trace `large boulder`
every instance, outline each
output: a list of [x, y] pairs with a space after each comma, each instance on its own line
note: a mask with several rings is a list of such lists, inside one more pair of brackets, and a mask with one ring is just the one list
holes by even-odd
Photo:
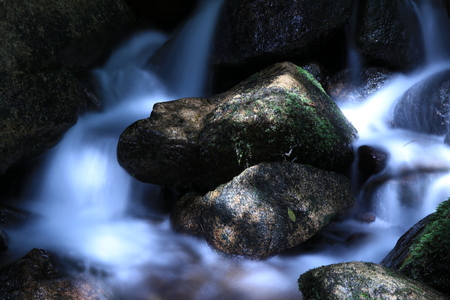
[[299, 64], [309, 58], [316, 58], [323, 62], [333, 60], [332, 65], [339, 63], [340, 57], [345, 47], [343, 29], [349, 20], [352, 2], [351, 0], [326, 1], [320, 0], [299, 0], [294, 2], [289, 0], [232, 0], [225, 3], [218, 27], [212, 62], [217, 71], [218, 80], [223, 85], [223, 81], [236, 79], [240, 76], [247, 76], [265, 67], [278, 61], [289, 60]]
[[80, 86], [78, 79], [70, 71], [59, 69], [59, 70], [15, 77], [7, 79], [1, 78], [0, 84], [6, 88], [0, 89], [0, 135], [1, 139], [0, 146], [0, 174], [4, 173], [7, 169], [17, 163], [39, 155], [42, 151], [55, 145], [66, 131], [77, 122], [78, 115], [87, 107], [87, 98]]
[[406, 91], [395, 106], [393, 124], [397, 128], [401, 128], [417, 132], [430, 134], [441, 135], [449, 133], [450, 127], [450, 71], [446, 70], [431, 76], [419, 82]]
[[74, 74], [81, 75], [104, 59], [120, 34], [134, 22], [133, 14], [122, 0], [97, 0], [91, 1], [85, 0], [52, 2], [41, 0], [20, 2], [8, 0], [0, 2], [0, 85], [0, 175], [12, 166], [39, 154], [44, 150], [55, 145], [65, 131], [76, 122], [78, 115], [84, 111], [87, 105], [88, 94]]
[[440, 291], [446, 294], [450, 294], [450, 279], [448, 275], [450, 271], [450, 241], [448, 237], [450, 233], [450, 199], [438, 205], [436, 212], [422, 220], [401, 237], [394, 248], [382, 262], [385, 265], [417, 280], [419, 280]]
[[288, 160], [312, 165], [326, 170], [344, 172], [353, 160], [353, 150], [351, 144], [356, 139], [356, 131], [337, 106], [324, 91], [320, 85], [309, 73], [290, 63], [280, 63], [257, 73], [228, 92], [209, 98], [197, 98], [183, 99], [156, 105], [149, 119], [140, 120], [128, 127], [121, 135], [118, 147], [118, 161], [128, 172], [141, 181], [184, 188], [196, 187], [203, 191], [211, 190], [220, 184], [227, 182], [248, 167], [263, 162], [271, 162]]
[[324, 171], [313, 167], [289, 162], [280, 163], [264, 163], [248, 168], [230, 182], [220, 186], [215, 190], [208, 193], [204, 196], [189, 194], [176, 203], [171, 216], [173, 227], [179, 231], [193, 235], [204, 236], [208, 243], [214, 247], [226, 253], [242, 255], [259, 259], [271, 256], [293, 247], [308, 239], [329, 223], [331, 219], [343, 210], [352, 206], [355, 200], [351, 193], [350, 182], [345, 176], [336, 173]]
[[0, 270], [0, 294], [3, 300], [36, 299], [69, 300], [77, 300], [96, 299], [100, 300], [115, 299], [112, 288], [107, 285], [105, 280], [101, 278], [86, 274], [82, 274], [78, 276], [69, 276], [62, 271], [62, 268], [52, 253], [41, 249], [33, 249], [22, 258], [13, 264], [4, 269]]
[[349, 262], [330, 265], [317, 268], [308, 271], [300, 276], [299, 281], [299, 287], [305, 299], [312, 300], [322, 300], [373, 299], [396, 300], [410, 299], [423, 300], [448, 299], [448, 297], [419, 282], [377, 264], [361, 262]]

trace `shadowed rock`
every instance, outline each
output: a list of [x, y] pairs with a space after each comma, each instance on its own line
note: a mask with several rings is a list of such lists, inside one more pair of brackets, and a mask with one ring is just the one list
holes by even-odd
[[70, 277], [65, 274], [58, 265], [52, 254], [44, 250], [38, 249], [33, 249], [17, 262], [6, 268], [0, 271], [0, 294], [4, 300], [33, 299], [74, 300], [100, 300], [115, 299], [110, 287], [108, 287], [102, 279], [89, 275], [79, 275], [74, 277]]
[[394, 127], [401, 128], [417, 132], [437, 135], [448, 134], [450, 127], [450, 71], [444, 71], [427, 78], [416, 84], [406, 91], [396, 105], [394, 111]]
[[401, 237], [394, 248], [381, 263], [384, 265], [394, 269], [414, 279], [419, 280], [429, 285], [435, 289], [446, 294], [450, 294], [450, 280], [448, 276], [450, 269], [450, 242], [448, 238], [450, 231], [450, 199], [441, 203], [437, 208], [436, 212], [423, 219], [416, 224]]
[[180, 200], [175, 206], [171, 217], [172, 223], [176, 229], [182, 232], [205, 237], [209, 244], [222, 251], [228, 253], [248, 256], [254, 258], [265, 258], [297, 245], [311, 237], [341, 211], [353, 205], [354, 199], [351, 193], [349, 180], [342, 175], [295, 163], [287, 162], [283, 163], [265, 163], [254, 166], [247, 169], [228, 183], [220, 186], [215, 190], [208, 193], [204, 196], [189, 194]]

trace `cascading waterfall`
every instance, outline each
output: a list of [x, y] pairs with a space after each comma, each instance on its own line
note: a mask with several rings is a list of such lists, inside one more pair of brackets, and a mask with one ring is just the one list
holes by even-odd
[[[443, 33], [446, 28], [450, 28], [450, 24], [442, 1], [405, 0], [405, 7], [410, 7], [416, 14], [423, 38], [425, 62], [421, 68], [408, 75], [401, 74], [395, 75], [390, 84], [376, 94], [358, 105], [346, 106], [342, 105], [343, 112], [358, 130], [360, 139], [354, 144], [355, 150], [360, 146], [368, 145], [381, 149], [390, 155], [387, 168], [383, 172], [372, 177], [366, 185], [361, 188], [358, 197], [358, 202], [370, 202], [369, 208], [377, 215], [377, 221], [372, 224], [363, 226], [375, 228], [379, 226], [383, 233], [381, 239], [373, 243], [371, 247], [384, 255], [384, 249], [391, 249], [400, 235], [415, 223], [428, 214], [433, 212], [438, 204], [450, 197], [449, 181], [450, 159], [450, 148], [443, 143], [445, 136], [421, 133], [411, 131], [399, 128], [393, 128], [390, 124], [393, 118], [393, 112], [398, 101], [407, 90], [419, 82], [450, 68], [450, 62], [448, 54], [450, 53], [449, 40]], [[372, 187], [365, 189], [368, 185], [383, 177], [384, 181], [380, 181], [376, 190]], [[426, 115], [412, 118], [427, 118]], [[354, 177], [358, 177], [355, 166]], [[423, 123], [431, 120], [424, 119]]]
[[[203, 95], [206, 79], [206, 54], [210, 46], [213, 26], [222, 2], [204, 0], [194, 18], [181, 30], [169, 49], [163, 61], [171, 63], [157, 66], [151, 55], [157, 56], [169, 37], [157, 32], [146, 32], [137, 35], [115, 52], [104, 67], [93, 72], [104, 102], [103, 112], [86, 114], [66, 135], [61, 143], [49, 153], [47, 161], [39, 172], [30, 192], [30, 209], [42, 215], [34, 224], [14, 234], [11, 249], [23, 249], [22, 253], [36, 247], [67, 253], [106, 270], [127, 295], [127, 299], [164, 299], [160, 295], [169, 295], [167, 299], [241, 299], [250, 300], [301, 299], [297, 284], [299, 275], [314, 267], [337, 262], [357, 260], [379, 262], [392, 248], [400, 235], [412, 224], [435, 209], [436, 205], [450, 196], [450, 173], [430, 176], [424, 182], [423, 194], [417, 196], [424, 201], [414, 206], [408, 207], [398, 201], [402, 186], [393, 180], [381, 185], [372, 196], [372, 207], [378, 218], [371, 224], [363, 224], [352, 219], [335, 226], [349, 234], [361, 232], [369, 233], [371, 238], [362, 244], [347, 247], [343, 243], [324, 249], [298, 255], [282, 255], [263, 261], [224, 257], [210, 249], [203, 241], [179, 235], [171, 230], [167, 215], [161, 214], [155, 207], [144, 216], [136, 213], [136, 199], [158, 197], [158, 188], [136, 182], [118, 166], [115, 153], [118, 137], [124, 128], [136, 120], [148, 117], [153, 103], [189, 96]], [[394, 176], [398, 170], [406, 168], [413, 169], [419, 164], [438, 162], [450, 169], [450, 150], [443, 143], [443, 137], [415, 133], [400, 129], [392, 129], [387, 125], [394, 102], [413, 84], [441, 70], [447, 69], [450, 64], [442, 63], [444, 56], [439, 60], [427, 61], [435, 63], [411, 75], [398, 75], [385, 89], [356, 107], [342, 107], [345, 113], [359, 131], [360, 137], [354, 147], [366, 144], [382, 148], [391, 155], [386, 171]], [[343, 238], [333, 236], [333, 228], [323, 232], [332, 239]], [[433, 5], [424, 5], [434, 13], [438, 13]], [[414, 6], [420, 8], [423, 2], [412, 2]], [[173, 86], [181, 87], [176, 91], [167, 89]], [[189, 46], [196, 46], [194, 50], [185, 49]], [[432, 52], [426, 57], [437, 57]], [[149, 71], [143, 66], [149, 66], [154, 72]], [[200, 74], [195, 80], [191, 74]]]

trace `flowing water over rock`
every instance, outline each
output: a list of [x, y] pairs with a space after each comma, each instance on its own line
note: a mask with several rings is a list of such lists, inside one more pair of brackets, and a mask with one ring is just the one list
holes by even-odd
[[[376, 218], [374, 222], [363, 222], [351, 216], [345, 221], [328, 226], [322, 233], [327, 247], [312, 246], [313, 251], [307, 248], [300, 249], [301, 254], [284, 254], [261, 262], [223, 256], [213, 251], [202, 241], [175, 233], [171, 228], [168, 218], [158, 207], [146, 208], [138, 201], [152, 196], [156, 201], [160, 188], [138, 183], [122, 170], [117, 163], [115, 147], [120, 134], [125, 127], [135, 121], [148, 116], [154, 103], [204, 93], [205, 80], [203, 76], [191, 82], [185, 81], [188, 87], [167, 93], [166, 87], [175, 85], [191, 75], [197, 66], [203, 71], [204, 65], [189, 55], [206, 56], [200, 51], [190, 50], [188, 57], [181, 60], [195, 62], [192, 66], [184, 67], [169, 65], [159, 66], [159, 70], [173, 70], [178, 76], [175, 82], [167, 83], [167, 75], [163, 75], [164, 80], [144, 68], [155, 52], [164, 44], [168, 37], [156, 32], [145, 32], [137, 35], [115, 53], [103, 69], [95, 70], [94, 74], [105, 102], [103, 112], [86, 114], [66, 135], [63, 141], [51, 151], [45, 164], [37, 175], [29, 194], [31, 210], [40, 214], [41, 218], [23, 230], [10, 233], [14, 237], [9, 248], [22, 255], [34, 247], [57, 251], [79, 258], [89, 266], [103, 270], [128, 299], [289, 299], [302, 299], [296, 283], [298, 276], [311, 268], [337, 262], [360, 260], [379, 263], [393, 247], [398, 238], [414, 223], [435, 209], [436, 205], [450, 196], [450, 149], [443, 142], [445, 137], [394, 129], [389, 126], [394, 102], [412, 85], [450, 66], [441, 60], [410, 75], [398, 75], [390, 85], [357, 107], [343, 108], [348, 118], [359, 130], [360, 138], [354, 146], [370, 145], [389, 153], [388, 164], [384, 170], [354, 188], [359, 191], [359, 202], [353, 214], [372, 212]], [[195, 31], [211, 27], [195, 18], [197, 26], [189, 25], [192, 30], [185, 29], [182, 34], [186, 41], [192, 41], [189, 35], [203, 36], [206, 50], [214, 30], [207, 33]], [[206, 11], [199, 10], [198, 16], [215, 16], [222, 1], [204, 1]], [[175, 43], [174, 57], [168, 61], [177, 62], [183, 42]], [[417, 186], [418, 194], [410, 190]]]

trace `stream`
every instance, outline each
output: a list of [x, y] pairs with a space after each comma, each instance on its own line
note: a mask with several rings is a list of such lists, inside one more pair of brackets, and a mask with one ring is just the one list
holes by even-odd
[[[333, 263], [358, 260], [379, 263], [393, 247], [400, 236], [415, 223], [435, 210], [436, 205], [450, 197], [450, 172], [441, 170], [450, 170], [450, 148], [443, 144], [444, 136], [414, 133], [403, 129], [393, 129], [388, 125], [397, 99], [410, 87], [421, 80], [450, 67], [445, 53], [450, 53], [442, 38], [428, 34], [448, 23], [448, 19], [431, 4], [414, 1], [409, 2], [418, 12], [427, 45], [425, 64], [410, 74], [396, 74], [387, 86], [360, 104], [341, 105], [343, 112], [358, 130], [360, 138], [354, 144], [355, 151], [361, 145], [376, 146], [389, 154], [388, 164], [384, 172], [396, 176], [398, 170], [413, 170], [421, 165], [439, 166], [441, 171], [422, 173], [407, 188], [414, 199], [408, 204], [402, 203], [402, 193], [405, 189], [403, 180], [388, 180], [369, 192], [364, 185], [358, 189], [358, 202], [369, 201], [371, 210], [377, 217], [373, 223], [363, 223], [352, 218], [327, 226], [321, 235], [328, 239], [325, 246], [277, 256], [260, 262], [237, 257], [228, 257], [211, 249], [204, 241], [178, 234], [171, 229], [169, 217], [159, 205], [160, 187], [137, 182], [117, 164], [116, 151], [118, 138], [125, 128], [136, 120], [149, 117], [154, 103], [192, 96], [208, 96], [208, 56], [214, 36], [214, 24], [220, 11], [222, 0], [204, 0], [189, 21], [173, 37], [154, 31], [141, 32], [136, 34], [114, 52], [104, 67], [92, 71], [103, 104], [102, 111], [86, 113], [56, 147], [50, 150], [41, 168], [37, 170], [26, 194], [27, 209], [43, 216], [25, 228], [12, 232], [11, 251], [24, 254], [32, 248], [40, 248], [63, 253], [79, 258], [88, 265], [107, 273], [114, 284], [128, 299], [183, 299], [286, 300], [303, 298], [297, 284], [298, 276], [312, 268]], [[343, 242], [350, 236], [359, 232], [369, 236], [363, 242], [349, 245]], [[161, 58], [159, 50], [166, 48], [167, 52]], [[357, 61], [350, 64], [359, 67], [361, 62]], [[151, 59], [158, 54], [159, 60]]]

